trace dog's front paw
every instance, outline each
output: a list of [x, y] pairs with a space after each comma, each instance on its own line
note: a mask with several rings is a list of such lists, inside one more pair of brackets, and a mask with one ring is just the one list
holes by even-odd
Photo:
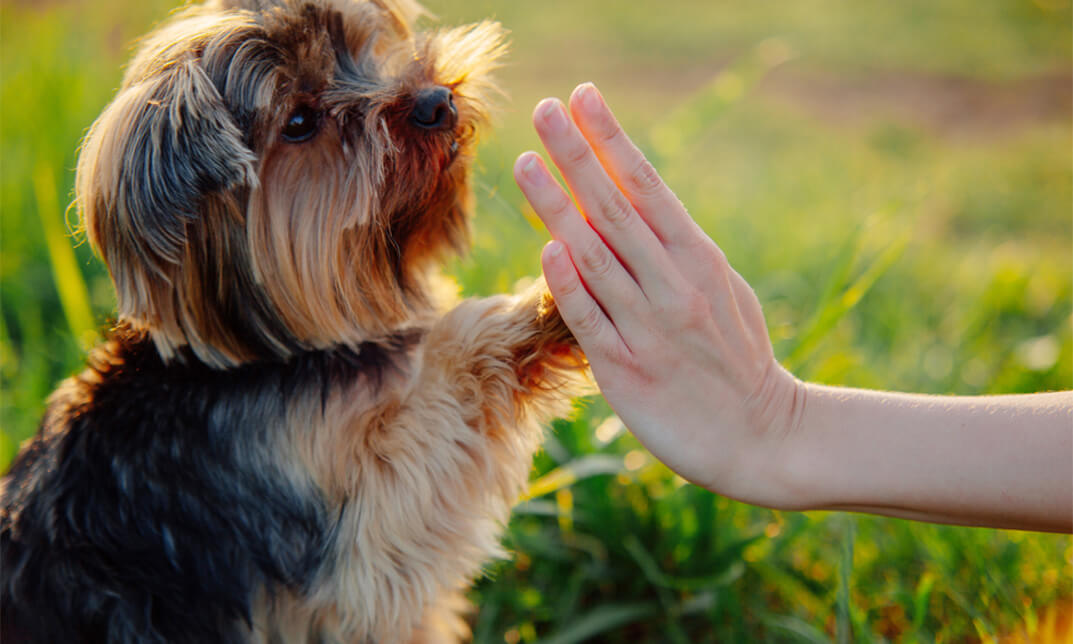
[[527, 387], [535, 387], [547, 382], [552, 372], [575, 371], [587, 369], [587, 361], [571, 331], [562, 319], [555, 302], [541, 278], [521, 298], [520, 312], [527, 316], [531, 331], [530, 339], [518, 357], [518, 373], [520, 381]]
[[557, 347], [565, 352], [578, 348], [577, 342], [572, 332], [562, 319], [555, 301], [550, 292], [544, 288], [540, 292], [538, 297], [536, 323], [538, 333], [551, 348]]

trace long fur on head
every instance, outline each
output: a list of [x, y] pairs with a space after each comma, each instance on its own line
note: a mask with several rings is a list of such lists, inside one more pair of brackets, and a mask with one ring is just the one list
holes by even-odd
[[[421, 32], [413, 26], [424, 10], [409, 0], [219, 0], [181, 12], [142, 44], [116, 96], [87, 134], [78, 166], [77, 197], [88, 238], [105, 260], [116, 285], [120, 320], [151, 335], [162, 355], [170, 359], [186, 346], [206, 364], [223, 367], [258, 359], [285, 359], [296, 352], [372, 340], [429, 310], [429, 272], [443, 253], [465, 247], [470, 200], [466, 171], [477, 129], [485, 119], [494, 88], [487, 76], [504, 50], [500, 26], [488, 22], [459, 29]], [[416, 132], [407, 121], [417, 92], [434, 84], [452, 89], [459, 125], [449, 132]], [[300, 107], [315, 112], [320, 127], [311, 140], [291, 144], [280, 137], [288, 118]]]

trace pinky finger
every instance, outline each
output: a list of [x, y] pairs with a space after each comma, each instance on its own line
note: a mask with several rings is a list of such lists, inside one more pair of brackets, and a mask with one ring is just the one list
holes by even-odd
[[546, 244], [541, 257], [545, 280], [553, 296], [562, 319], [570, 329], [581, 348], [591, 360], [598, 356], [616, 356], [629, 351], [615, 326], [584, 286], [562, 242], [554, 240]]

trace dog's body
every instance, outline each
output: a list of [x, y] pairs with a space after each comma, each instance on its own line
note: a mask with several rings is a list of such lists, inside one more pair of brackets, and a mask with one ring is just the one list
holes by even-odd
[[524, 484], [543, 422], [566, 409], [584, 362], [545, 291], [453, 303], [436, 293], [435, 267], [446, 252], [464, 248], [469, 202], [467, 171], [475, 128], [485, 119], [488, 73], [501, 50], [499, 29], [491, 24], [424, 34], [411, 31], [420, 9], [406, 0], [214, 0], [181, 13], [144, 42], [117, 96], [87, 135], [79, 164], [78, 197], [88, 235], [109, 266], [118, 294], [119, 322], [82, 374], [65, 382], [52, 397], [38, 435], [19, 455], [0, 490], [0, 607], [4, 642], [370, 642], [453, 641], [464, 635], [461, 592], [498, 546], [498, 534]]

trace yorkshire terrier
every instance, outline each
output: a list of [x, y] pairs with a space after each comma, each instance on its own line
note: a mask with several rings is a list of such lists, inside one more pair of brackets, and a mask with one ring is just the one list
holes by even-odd
[[466, 638], [464, 590], [488, 559], [501, 553], [498, 536], [523, 488], [546, 421], [564, 412], [584, 381], [584, 359], [542, 285], [522, 295], [451, 301], [437, 276], [443, 259], [466, 248], [472, 200], [467, 176], [477, 132], [486, 122], [495, 86], [489, 75], [504, 51], [502, 28], [491, 21], [454, 29], [418, 31], [422, 8], [411, 0], [213, 0], [181, 11], [142, 41], [117, 94], [85, 137], [77, 169], [76, 198], [88, 238], [107, 265], [117, 292], [118, 321], [80, 374], [64, 382], [52, 396], [37, 436], [23, 448], [0, 487], [0, 621], [4, 642], [441, 642]]

